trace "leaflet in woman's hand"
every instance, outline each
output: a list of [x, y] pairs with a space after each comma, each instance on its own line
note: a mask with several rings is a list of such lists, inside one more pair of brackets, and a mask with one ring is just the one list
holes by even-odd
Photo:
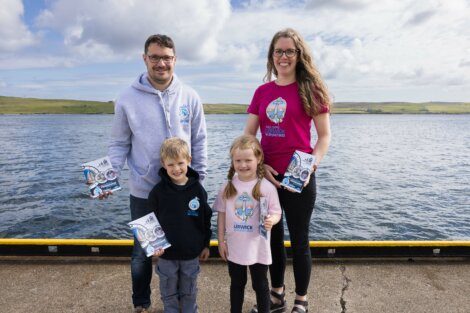
[[108, 156], [96, 160], [85, 163], [80, 166], [82, 166], [86, 181], [90, 185], [89, 188], [90, 194], [92, 198], [97, 198], [101, 194], [107, 191], [111, 191], [113, 192], [121, 189], [120, 184], [119, 184], [116, 171], [112, 167], [110, 160]]
[[140, 218], [130, 222], [128, 224], [132, 230], [135, 237], [139, 242], [148, 257], [153, 256], [156, 250], [165, 249], [171, 246], [171, 245], [167, 240], [164, 232], [154, 212], [152, 212]]
[[305, 182], [309, 177], [312, 171], [313, 166], [315, 161], [315, 157], [311, 154], [296, 150], [293, 155], [286, 171], [283, 179], [280, 184], [284, 187], [295, 192], [301, 193]]

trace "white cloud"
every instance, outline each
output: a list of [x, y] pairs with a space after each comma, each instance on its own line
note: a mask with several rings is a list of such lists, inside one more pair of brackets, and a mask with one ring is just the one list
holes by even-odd
[[141, 0], [127, 1], [121, 1], [116, 6], [116, 1], [110, 0], [97, 1], [91, 0], [83, 0], [79, 2], [64, 0], [59, 0], [52, 3], [51, 7], [41, 13], [37, 20], [37, 25], [55, 30], [63, 34], [65, 46], [71, 51], [78, 54], [87, 59], [103, 60], [121, 58], [125, 56], [134, 56], [143, 52], [143, 45], [149, 35], [157, 33], [169, 35], [175, 41], [177, 54], [181, 58], [194, 61], [208, 61], [215, 57], [218, 47], [216, 37], [230, 14], [230, 3], [226, 0], [208, 0], [196, 1], [174, 0], [170, 2], [158, 2]]
[[28, 30], [27, 26], [23, 23], [22, 18], [24, 13], [24, 9], [21, 0], [0, 0], [0, 52], [5, 52], [14, 51], [35, 44], [36, 42], [35, 36]]
[[[176, 0], [162, 3], [140, 0], [126, 1], [104, 0], [100, 1], [86, 0], [81, 1], [51, 0], [46, 2], [47, 8], [37, 17], [35, 27], [46, 35], [53, 34], [56, 46], [49, 50], [42, 45], [38, 51], [25, 51], [19, 56], [13, 52], [0, 54], [0, 69], [81, 67], [82, 72], [90, 63], [99, 66], [106, 63], [113, 72], [115, 64], [135, 64], [125, 75], [137, 69], [136, 60], [140, 61], [145, 39], [153, 33], [167, 34], [175, 40], [178, 59], [176, 71], [186, 81], [198, 90], [207, 102], [235, 102], [248, 103], [256, 86], [260, 84], [265, 73], [267, 48], [275, 31], [288, 27], [298, 30], [310, 45], [316, 63], [337, 101], [383, 101], [398, 99], [414, 101], [459, 99], [468, 101], [470, 97], [470, 42], [468, 38], [470, 8], [467, 0], [396, 1], [392, 0], [335, 0], [327, 1], [247, 0], [231, 8], [228, 0]], [[21, 12], [13, 14], [21, 23]], [[15, 41], [28, 37], [17, 34]], [[51, 88], [58, 86], [46, 80]], [[0, 74], [0, 80], [10, 80]], [[72, 84], [60, 88], [74, 88]]]
[[54, 56], [52, 55], [43, 57], [43, 56], [37, 57], [39, 56], [26, 55], [20, 56], [9, 54], [4, 54], [0, 59], [0, 69], [4, 70], [23, 69], [35, 69], [48, 68], [61, 67], [70, 68], [75, 66], [79, 64], [80, 62], [69, 57], [59, 56]]

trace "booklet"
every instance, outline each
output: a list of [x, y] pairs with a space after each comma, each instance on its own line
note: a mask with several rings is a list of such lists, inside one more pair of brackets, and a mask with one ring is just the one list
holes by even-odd
[[286, 188], [299, 193], [302, 191], [305, 182], [311, 173], [312, 168], [315, 161], [315, 157], [311, 154], [296, 150], [293, 155], [287, 169], [283, 179], [280, 184]]
[[264, 226], [264, 221], [268, 214], [268, 205], [267, 198], [265, 197], [260, 197], [259, 206], [260, 210], [259, 219], [259, 231], [260, 235], [266, 239], [267, 239], [267, 231], [265, 227]]
[[159, 222], [156, 217], [154, 211], [140, 218], [130, 222], [128, 224], [132, 230], [134, 235], [135, 236], [146, 253], [147, 257], [154, 255], [154, 252], [160, 249], [165, 249], [171, 246], [171, 245], [167, 240], [164, 232]]
[[113, 192], [121, 189], [120, 185], [117, 178], [117, 173], [113, 168], [111, 164], [110, 160], [108, 156], [96, 160], [81, 164], [84, 173], [87, 184], [89, 184], [89, 188], [90, 194], [92, 198], [97, 198], [101, 194], [106, 191], [111, 191]]

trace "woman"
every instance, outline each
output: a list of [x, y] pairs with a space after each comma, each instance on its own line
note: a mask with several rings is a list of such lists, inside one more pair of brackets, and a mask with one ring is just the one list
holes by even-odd
[[[266, 178], [278, 187], [280, 202], [285, 215], [291, 242], [296, 295], [292, 312], [301, 313], [308, 312], [307, 292], [311, 271], [311, 257], [308, 234], [310, 220], [316, 197], [315, 172], [328, 149], [331, 137], [329, 116], [331, 101], [326, 87], [313, 62], [311, 53], [305, 41], [295, 30], [288, 28], [275, 34], [271, 42], [268, 53], [267, 72], [265, 79], [266, 83], [257, 88], [248, 110], [249, 115], [245, 128], [245, 134], [256, 135], [259, 127], [261, 132], [261, 143], [265, 156], [265, 164]], [[287, 308], [285, 297], [284, 275], [286, 264], [286, 254], [283, 242], [284, 238], [283, 222], [273, 226], [271, 237], [271, 246], [273, 263], [270, 267], [271, 285], [271, 312], [285, 312]], [[280, 183], [295, 149], [315, 155], [312, 172], [301, 193], [295, 193], [281, 188]], [[318, 139], [312, 149], [310, 142], [310, 131], [313, 119]]]

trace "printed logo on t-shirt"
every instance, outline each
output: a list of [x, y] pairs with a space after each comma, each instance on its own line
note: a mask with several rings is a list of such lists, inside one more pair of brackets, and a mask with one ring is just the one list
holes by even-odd
[[199, 212], [198, 210], [200, 206], [200, 203], [198, 197], [196, 197], [191, 200], [190, 201], [188, 205], [189, 209], [187, 212], [187, 215], [190, 216], [199, 216]]
[[253, 217], [254, 205], [254, 200], [249, 196], [247, 192], [243, 192], [237, 199], [235, 202], [235, 214], [241, 221], [246, 222], [252, 215]]
[[286, 112], [287, 104], [285, 100], [281, 97], [279, 97], [271, 102], [267, 107], [266, 110], [266, 114], [269, 119], [274, 123], [278, 124], [282, 122]]
[[237, 218], [241, 220], [241, 223], [234, 223], [233, 228], [234, 226], [234, 231], [239, 232], [253, 232], [253, 226], [247, 223], [249, 219], [253, 216], [254, 211], [255, 201], [249, 196], [247, 192], [243, 192], [235, 201], [235, 214]]
[[271, 102], [266, 109], [266, 114], [270, 121], [278, 125], [267, 125], [264, 130], [264, 135], [270, 137], [285, 137], [285, 131], [279, 125], [283, 120], [286, 111], [287, 105], [286, 101], [281, 97], [279, 97]]
[[183, 125], [188, 125], [189, 123], [189, 117], [190, 113], [189, 106], [186, 104], [182, 104], [179, 109], [180, 123]]

